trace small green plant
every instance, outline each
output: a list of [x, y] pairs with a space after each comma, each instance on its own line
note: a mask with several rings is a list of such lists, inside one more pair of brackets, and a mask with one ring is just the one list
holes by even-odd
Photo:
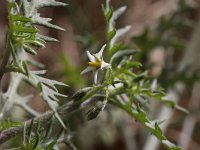
[[[63, 143], [76, 150], [70, 139], [71, 135], [68, 125], [68, 120], [74, 112], [83, 110], [87, 112], [86, 115], [88, 120], [94, 119], [104, 110], [107, 105], [112, 105], [127, 112], [132, 118], [136, 120], [162, 143], [168, 150], [179, 150], [180, 148], [166, 139], [159, 126], [159, 121], [150, 121], [146, 113], [145, 106], [148, 101], [155, 100], [175, 108], [181, 108], [173, 101], [167, 99], [164, 90], [158, 86], [155, 79], [151, 79], [148, 75], [148, 71], [140, 71], [142, 64], [134, 59], [134, 55], [140, 51], [128, 47], [123, 41], [119, 42], [119, 38], [128, 32], [131, 27], [127, 26], [119, 29], [115, 29], [115, 23], [119, 16], [126, 10], [125, 6], [115, 10], [110, 5], [109, 0], [107, 0], [105, 5], [102, 5], [102, 8], [106, 24], [106, 42], [97, 54], [91, 54], [88, 50], [87, 53], [89, 60], [87, 68], [83, 70], [81, 74], [92, 72], [94, 73], [94, 84], [79, 90], [66, 102], [61, 106], [59, 106], [59, 97], [67, 97], [59, 92], [56, 86], [68, 86], [65, 84], [57, 81], [42, 77], [46, 72], [46, 70], [31, 70], [32, 66], [39, 68], [43, 68], [43, 65], [34, 60], [32, 55], [37, 55], [38, 48], [45, 47], [45, 43], [51, 41], [57, 42], [57, 40], [47, 36], [41, 35], [39, 29], [34, 25], [39, 25], [58, 30], [65, 30], [60, 27], [50, 23], [51, 19], [41, 17], [38, 11], [40, 8], [50, 6], [66, 6], [66, 4], [55, 0], [21, 0], [19, 4], [14, 0], [7, 0], [9, 19], [9, 28], [7, 33], [5, 54], [0, 69], [0, 80], [7, 72], [10, 76], [10, 81], [8, 89], [4, 94], [1, 90], [0, 100], [2, 104], [0, 111], [0, 116], [1, 124], [8, 125], [7, 127], [1, 127], [0, 143], [3, 143], [18, 134], [23, 132], [23, 139], [21, 149], [59, 149], [58, 144]], [[21, 96], [18, 89], [23, 81], [27, 82], [38, 91], [43, 99], [48, 105], [51, 110], [45, 114], [41, 114], [28, 106], [27, 103], [32, 100], [34, 95]], [[12, 110], [14, 106], [18, 106], [24, 109], [33, 118], [31, 120], [17, 124], [12, 122], [6, 123], [7, 118], [12, 119]], [[59, 134], [54, 134], [57, 128], [60, 130]]]

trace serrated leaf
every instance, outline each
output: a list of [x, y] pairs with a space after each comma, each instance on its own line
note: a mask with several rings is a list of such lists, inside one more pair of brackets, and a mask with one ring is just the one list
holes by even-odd
[[25, 12], [25, 15], [28, 17], [32, 16], [33, 14], [34, 16], [34, 12], [35, 14], [38, 10], [39, 9], [43, 7], [50, 7], [54, 6], [52, 7], [59, 6], [65, 6], [68, 4], [64, 3], [54, 0], [34, 0], [26, 1], [28, 0], [23, 0], [23, 8]]
[[64, 29], [58, 26], [52, 24], [49, 22], [53, 19], [49, 18], [46, 18], [40, 17], [40, 14], [38, 12], [39, 9], [43, 7], [54, 6], [66, 6], [67, 4], [54, 0], [33, 0], [29, 1], [25, 0], [23, 2], [23, 9], [26, 17], [31, 18], [32, 22], [37, 24], [45, 26], [50, 28], [54, 28], [55, 29], [64, 31]]
[[40, 17], [40, 15], [41, 14], [37, 13], [32, 17], [32, 22], [36, 24], [37, 24], [51, 28], [63, 31], [64, 31], [66, 30], [56, 25], [51, 24], [50, 21], [53, 19], [49, 18]]
[[28, 81], [40, 89], [43, 99], [54, 112], [55, 117], [56, 117], [64, 128], [66, 128], [65, 125], [62, 120], [59, 116], [57, 112], [56, 112], [58, 105], [58, 98], [56, 97], [67, 97], [66, 95], [62, 94], [59, 93], [55, 85], [66, 86], [68, 86], [67, 85], [61, 82], [60, 82], [53, 80], [47, 79], [40, 76], [39, 75], [43, 74], [47, 71], [43, 70], [39, 70], [41, 71], [30, 71], [29, 76], [29, 78], [26, 78]]

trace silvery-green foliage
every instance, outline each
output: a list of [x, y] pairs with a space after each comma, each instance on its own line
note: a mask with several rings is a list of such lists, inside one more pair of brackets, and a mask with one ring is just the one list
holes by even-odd
[[64, 30], [64, 29], [56, 25], [51, 24], [50, 21], [53, 19], [49, 18], [45, 18], [40, 16], [40, 13], [38, 13], [38, 10], [43, 7], [56, 6], [66, 6], [66, 4], [64, 3], [53, 0], [30, 0], [32, 1], [23, 0], [23, 9], [25, 14], [25, 18], [26, 17], [31, 19], [33, 23], [45, 26], [51, 28], [53, 28], [59, 30]]
[[40, 92], [42, 97], [53, 111], [56, 117], [65, 128], [65, 126], [61, 119], [57, 113], [56, 110], [58, 106], [58, 97], [66, 97], [66, 95], [60, 94], [57, 89], [55, 85], [62, 86], [67, 86], [63, 83], [42, 77], [41, 76], [46, 72], [42, 70], [35, 71], [31, 71], [30, 67], [35, 66], [40, 68], [44, 66], [32, 58], [31, 59], [31, 55], [37, 55], [36, 49], [41, 48], [45, 46], [46, 41], [57, 41], [56, 39], [46, 36], [39, 34], [39, 30], [33, 25], [37, 23], [37, 24], [50, 28], [53, 28], [59, 30], [64, 30], [58, 26], [54, 25], [49, 22], [52, 19], [48, 18], [42, 18], [38, 12], [39, 8], [50, 6], [66, 6], [66, 4], [53, 0], [46, 0], [42, 1], [36, 0], [27, 1], [25, 0], [21, 1], [23, 9], [24, 17], [21, 12], [22, 10], [14, 0], [8, 0], [9, 26], [9, 30], [7, 34], [7, 48], [6, 46], [7, 62], [4, 68], [4, 73], [10, 72], [10, 83], [7, 91], [2, 94], [2, 100], [3, 106], [1, 110], [1, 119], [9, 117], [12, 113], [10, 110], [15, 106], [19, 106], [30, 114], [34, 116], [39, 116], [39, 113], [32, 109], [26, 104], [32, 99], [32, 95], [25, 96], [21, 96], [18, 92], [19, 87], [24, 79], [29, 82], [37, 89], [40, 87]]

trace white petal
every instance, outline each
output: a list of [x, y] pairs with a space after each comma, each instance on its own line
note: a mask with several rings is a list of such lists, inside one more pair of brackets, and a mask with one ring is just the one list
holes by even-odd
[[106, 68], [104, 69], [109, 68], [112, 66], [110, 64], [105, 62], [102, 60], [101, 69], [102, 69]]
[[101, 49], [96, 55], [98, 58], [101, 58], [104, 50], [106, 46], [106, 44], [104, 44]]
[[81, 72], [81, 75], [91, 71], [95, 70], [95, 68], [88, 66], [90, 67], [88, 67]]
[[88, 57], [91, 62], [94, 62], [95, 61], [95, 57], [92, 55], [91, 55], [89, 51], [86, 51]]
[[97, 70], [93, 72], [94, 74], [94, 83], [97, 84], [98, 71], [99, 70]]

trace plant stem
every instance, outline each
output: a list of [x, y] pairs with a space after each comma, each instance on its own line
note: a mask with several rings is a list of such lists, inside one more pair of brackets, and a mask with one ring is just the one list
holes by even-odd
[[[26, 121], [20, 125], [16, 127], [9, 128], [0, 132], [0, 144], [6, 143], [5, 142], [19, 134], [22, 134], [24, 130], [24, 127], [29, 128], [31, 125], [32, 119], [31, 119], [27, 121]], [[81, 105], [80, 107], [80, 103], [74, 103], [69, 106], [68, 104], [64, 104], [64, 105], [58, 108], [57, 112], [60, 117], [64, 122], [68, 120], [75, 112], [82, 110], [85, 108], [86, 108], [86, 106], [82, 107]], [[52, 117], [53, 114], [54, 116], [54, 112], [52, 111], [48, 111], [40, 116], [36, 117], [33, 122], [33, 127], [34, 127], [39, 123], [44, 127], [50, 122], [48, 122]], [[86, 105], [89, 106], [90, 104]]]
[[[3, 131], [0, 134], [0, 144], [2, 144], [10, 139], [23, 132], [23, 130], [26, 123], [26, 127], [30, 127], [31, 123], [31, 120], [27, 120], [29, 121], [24, 122], [21, 126], [13, 127]], [[44, 123], [48, 122], [49, 118], [52, 116], [53, 112], [51, 111], [49, 112], [48, 112], [39, 117], [34, 120], [34, 124], [32, 125], [36, 125], [39, 121], [42, 124], [46, 124]]]

